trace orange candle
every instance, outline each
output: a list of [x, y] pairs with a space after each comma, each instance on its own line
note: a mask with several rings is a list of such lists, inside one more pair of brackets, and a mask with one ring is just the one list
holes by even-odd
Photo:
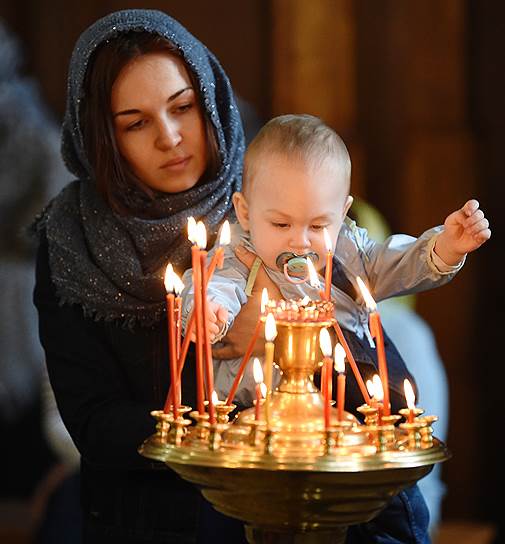
[[[216, 424], [214, 403], [212, 397], [212, 393], [214, 390], [213, 365], [209, 329], [207, 289], [207, 272], [206, 267], [207, 253], [204, 249], [200, 249], [201, 294], [201, 308], [203, 324], [203, 342], [204, 364], [207, 392], [209, 419], [210, 424]], [[200, 248], [205, 248], [207, 244], [205, 227], [200, 221], [197, 225], [199, 229], [199, 244]]]
[[[176, 345], [175, 317], [174, 312], [174, 285], [175, 285], [173, 268], [171, 264], [169, 264], [166, 269], [165, 278], [165, 287], [167, 292], [166, 297], [168, 336], [168, 349], [169, 359], [170, 377], [172, 388], [171, 405], [174, 419], [177, 419], [178, 415], [178, 399], [176, 383], [177, 385], [177, 368]], [[165, 406], [164, 413], [168, 413], [169, 407]]]
[[371, 400], [364, 382], [356, 362], [351, 351], [343, 333], [338, 323], [339, 322], [335, 322], [334, 329], [337, 335], [339, 342], [343, 347], [345, 351], [347, 359], [350, 365], [356, 380], [361, 393], [362, 394], [366, 404], [370, 405]]
[[326, 249], [327, 251], [326, 257], [325, 278], [325, 289], [324, 293], [326, 301], [331, 299], [332, 270], [332, 260], [333, 256], [331, 239], [328, 232], [326, 228], [323, 229]]
[[346, 382], [345, 367], [345, 351], [341, 345], [342, 344], [336, 344], [334, 351], [334, 359], [335, 369], [338, 373], [337, 378], [337, 416], [339, 421], [343, 421], [343, 416], [345, 400], [345, 386]]
[[260, 410], [262, 394], [261, 389], [261, 385], [263, 381], [263, 374], [260, 361], [256, 357], [253, 364], [253, 374], [256, 385], [255, 388], [256, 395], [255, 408], [255, 419], [257, 422], [260, 418]]
[[369, 310], [369, 327], [371, 336], [375, 339], [380, 377], [382, 383], [384, 395], [384, 408], [383, 406], [384, 415], [390, 416], [390, 404], [388, 378], [387, 364], [385, 350], [383, 332], [379, 313], [377, 311], [377, 306], [361, 278], [357, 277], [357, 282], [361, 291], [362, 295]]
[[215, 251], [207, 270], [207, 275], [210, 280], [216, 268], [221, 269], [224, 263], [224, 246], [229, 244], [231, 237], [230, 226], [228, 220], [223, 223], [220, 234], [219, 246]]
[[[196, 326], [196, 377], [197, 409], [200, 414], [204, 414], [204, 394], [203, 371], [203, 318], [202, 309], [201, 286], [201, 276], [200, 249], [198, 245], [196, 226], [193, 231], [189, 233], [190, 240], [195, 242], [191, 249], [192, 263], [192, 271], [194, 294], [194, 310]], [[188, 222], [188, 231], [189, 229], [189, 220]]]
[[262, 321], [261, 317], [265, 312], [266, 306], [268, 302], [268, 293], [265, 287], [262, 292], [261, 305], [261, 312], [255, 327], [253, 334], [245, 352], [244, 356], [227, 398], [226, 403], [227, 405], [231, 405], [237, 389], [253, 350], [260, 333], [262, 325]]
[[332, 349], [330, 337], [328, 330], [325, 328], [321, 328], [319, 338], [320, 348], [323, 354], [323, 366], [325, 374], [324, 385], [325, 383], [324, 396], [324, 424], [326, 429], [330, 428], [331, 420], [331, 399], [330, 384], [332, 380], [332, 358], [331, 360]]

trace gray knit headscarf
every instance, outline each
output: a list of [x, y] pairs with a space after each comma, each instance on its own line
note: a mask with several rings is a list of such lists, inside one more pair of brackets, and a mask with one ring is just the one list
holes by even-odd
[[[232, 207], [231, 196], [240, 188], [244, 140], [240, 117], [229, 80], [213, 54], [174, 19], [161, 12], [152, 10], [126, 10], [113, 13], [99, 20], [83, 33], [76, 44], [71, 60], [68, 81], [67, 106], [63, 125], [62, 152], [67, 167], [78, 179], [67, 187], [51, 204], [37, 221], [36, 228], [45, 233], [48, 243], [51, 274], [61, 303], [74, 303], [82, 306], [85, 313], [98, 319], [119, 320], [129, 325], [137, 324], [150, 325], [162, 318], [164, 310], [163, 272], [169, 260], [180, 273], [189, 265], [190, 245], [186, 238], [187, 217], [191, 216], [204, 221], [212, 236]], [[97, 192], [83, 143], [83, 129], [80, 124], [80, 105], [84, 91], [84, 82], [89, 61], [97, 47], [123, 33], [132, 31], [147, 32], [166, 38], [176, 47], [197, 79], [205, 110], [215, 129], [221, 163], [217, 177], [181, 193], [156, 195], [156, 219], [147, 219], [133, 215], [124, 216], [114, 213]]]

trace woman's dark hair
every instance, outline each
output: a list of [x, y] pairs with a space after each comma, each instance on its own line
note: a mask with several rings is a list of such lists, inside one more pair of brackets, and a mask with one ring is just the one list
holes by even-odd
[[[142, 182], [132, 171], [127, 162], [120, 154], [115, 137], [114, 126], [110, 104], [113, 85], [121, 70], [132, 60], [148, 53], [165, 51], [184, 60], [180, 52], [166, 39], [155, 34], [131, 31], [120, 35], [115, 39], [105, 43], [96, 51], [87, 71], [84, 86], [84, 97], [80, 117], [86, 154], [93, 170], [98, 189], [113, 210], [119, 213], [128, 213], [128, 201], [133, 188], [138, 187], [150, 198], [154, 198], [154, 191]], [[202, 109], [206, 130], [208, 156], [207, 168], [201, 180], [208, 179], [216, 176], [220, 167], [219, 151], [213, 126], [204, 107], [200, 93], [198, 81], [194, 73], [187, 67], [188, 74]]]

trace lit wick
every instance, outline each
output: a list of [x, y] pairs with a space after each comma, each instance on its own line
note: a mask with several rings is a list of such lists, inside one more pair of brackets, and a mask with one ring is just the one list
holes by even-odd
[[333, 255], [331, 238], [330, 237], [326, 227], [323, 230], [326, 248], [327, 252], [326, 257], [325, 280], [325, 289], [324, 296], [325, 300], [331, 300], [331, 292], [332, 270], [332, 261]]
[[412, 386], [409, 380], [405, 378], [404, 383], [404, 390], [407, 404], [408, 408], [408, 414], [407, 423], [414, 423], [415, 399], [415, 394], [413, 390]]

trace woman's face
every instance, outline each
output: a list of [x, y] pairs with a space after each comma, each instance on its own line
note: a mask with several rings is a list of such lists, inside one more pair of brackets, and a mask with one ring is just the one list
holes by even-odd
[[122, 69], [112, 87], [111, 104], [116, 140], [121, 154], [141, 181], [151, 188], [162, 192], [175, 193], [190, 189], [199, 181], [207, 166], [207, 142], [204, 117], [196, 94], [183, 61], [167, 52], [153, 52], [141, 56], [133, 60]]

